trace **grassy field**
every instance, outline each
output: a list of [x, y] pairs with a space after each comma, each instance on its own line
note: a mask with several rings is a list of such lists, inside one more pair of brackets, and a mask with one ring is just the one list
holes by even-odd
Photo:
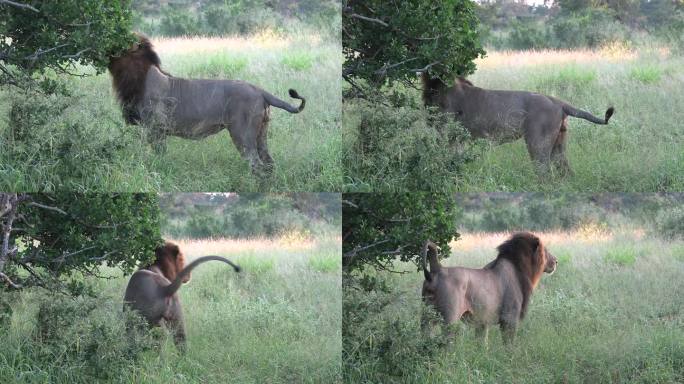
[[[450, 344], [440, 347], [427, 346], [419, 324], [421, 309], [420, 291], [423, 279], [413, 265], [396, 265], [409, 274], [381, 274], [394, 291], [386, 297], [367, 298], [372, 303], [389, 303], [380, 315], [358, 325], [356, 351], [376, 351], [344, 360], [344, 381], [350, 383], [404, 382], [411, 383], [682, 383], [684, 377], [684, 242], [659, 240], [640, 229], [625, 229], [614, 231], [589, 231], [537, 233], [559, 260], [558, 270], [552, 276], [545, 275], [532, 298], [527, 315], [512, 346], [503, 346], [499, 329], [490, 331], [488, 346], [484, 346], [473, 330], [468, 328]], [[509, 235], [500, 233], [470, 233], [452, 244], [452, 255], [442, 264], [480, 268], [495, 257], [495, 248]]]
[[169, 138], [167, 153], [158, 154], [147, 144], [140, 127], [125, 125], [116, 101], [109, 74], [83, 78], [68, 78], [73, 96], [37, 101], [30, 96], [21, 103], [32, 112], [60, 105], [61, 114], [37, 119], [20, 134], [28, 139], [16, 141], [11, 138], [21, 135], [8, 131], [10, 92], [0, 92], [0, 182], [0, 190], [40, 191], [61, 188], [89, 191], [276, 191], [337, 191], [341, 182], [339, 129], [341, 102], [340, 74], [341, 50], [339, 41], [331, 41], [324, 35], [303, 31], [295, 36], [281, 36], [265, 33], [250, 37], [152, 39], [165, 70], [176, 76], [189, 78], [240, 79], [257, 85], [285, 100], [296, 102], [287, 95], [288, 88], [294, 88], [307, 99], [306, 109], [296, 116], [272, 107], [269, 135], [270, 152], [275, 161], [276, 169], [271, 179], [261, 182], [252, 176], [247, 162], [241, 158], [227, 131], [199, 141]]
[[[178, 241], [189, 260], [207, 254], [225, 255], [244, 269], [239, 275], [223, 263], [207, 263], [194, 270], [192, 281], [179, 290], [184, 310], [189, 351], [183, 356], [178, 354], [169, 336], [165, 338], [161, 352], [155, 349], [149, 350], [136, 360], [122, 360], [126, 347], [120, 347], [120, 338], [113, 330], [122, 330], [121, 304], [127, 278], [112, 270], [115, 279], [96, 283], [100, 298], [94, 310], [85, 318], [61, 325], [59, 331], [78, 335], [63, 345], [52, 346], [40, 340], [36, 319], [38, 303], [46, 299], [45, 291], [31, 290], [15, 297], [14, 314], [8, 327], [0, 332], [0, 383], [79, 383], [106, 382], [131, 383], [314, 383], [338, 381], [341, 373], [340, 358], [341, 342], [340, 239], [331, 236], [315, 239], [296, 238], [245, 240]], [[100, 347], [94, 347], [89, 343], [91, 339], [107, 341]], [[88, 352], [93, 347], [97, 353]]]
[[[642, 46], [632, 49], [618, 45], [596, 50], [556, 51], [489, 51], [484, 59], [476, 60], [477, 71], [468, 78], [477, 86], [490, 89], [525, 90], [557, 97], [601, 117], [608, 106], [615, 106], [615, 113], [607, 126], [596, 125], [581, 119], [569, 118], [569, 141], [567, 154], [575, 175], [567, 178], [556, 176], [542, 181], [537, 176], [523, 140], [501, 145], [486, 142], [474, 160], [457, 170], [448, 167], [449, 162], [436, 154], [431, 154], [442, 166], [441, 177], [435, 175], [434, 180], [446, 180], [458, 191], [676, 191], [684, 189], [684, 111], [680, 106], [684, 104], [684, 57], [676, 55], [663, 47]], [[405, 172], [394, 173], [384, 170], [375, 176], [352, 180], [346, 188], [351, 191], [366, 191], [368, 187], [386, 190], [400, 189], [406, 184], [402, 177]], [[431, 138], [421, 134], [422, 122], [414, 124], [415, 131], [405, 132], [407, 123], [388, 138], [385, 146], [390, 146], [401, 137], [418, 136], [422, 139], [402, 139], [405, 147], [416, 146], [421, 152]], [[343, 121], [345, 141], [354, 142], [359, 134], [356, 121], [361, 112], [354, 102], [344, 106], [344, 114], [355, 118]], [[408, 148], [402, 148], [406, 155], [397, 157], [396, 163], [411, 169], [411, 161], [418, 164], [424, 172], [437, 172], [428, 165], [423, 165]], [[370, 157], [354, 156], [353, 164], [375, 161]], [[408, 93], [419, 103], [420, 92], [412, 90]], [[454, 153], [453, 158], [458, 161], [460, 155]]]

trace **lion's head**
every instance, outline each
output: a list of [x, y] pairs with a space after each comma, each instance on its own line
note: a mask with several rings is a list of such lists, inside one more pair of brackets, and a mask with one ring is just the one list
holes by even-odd
[[120, 56], [113, 56], [109, 58], [110, 60], [108, 67], [113, 79], [113, 86], [117, 94], [119, 100], [124, 110], [124, 117], [129, 124], [137, 124], [140, 119], [134, 107], [142, 100], [145, 89], [145, 82], [148, 70], [153, 66], [161, 70], [161, 62], [159, 57], [153, 49], [153, 45], [148, 38], [137, 33], [138, 40], [127, 52]]
[[[167, 241], [164, 245], [159, 247], [155, 250], [156, 258], [155, 263], [161, 270], [165, 277], [171, 281], [175, 279], [177, 275], [185, 266], [185, 257], [178, 245]], [[187, 277], [183, 279], [183, 283], [187, 283], [191, 280], [191, 275], [187, 273]]]

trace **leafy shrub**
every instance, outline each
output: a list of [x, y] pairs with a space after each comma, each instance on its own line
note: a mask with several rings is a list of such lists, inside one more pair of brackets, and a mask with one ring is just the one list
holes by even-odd
[[522, 22], [516, 21], [511, 24], [511, 30], [506, 40], [506, 44], [508, 48], [521, 50], [545, 48], [548, 44], [546, 34], [542, 27], [533, 22]]
[[162, 13], [160, 25], [160, 34], [167, 36], [184, 36], [197, 34], [200, 30], [200, 26], [201, 24], [198, 19], [194, 14], [183, 9], [176, 9], [169, 7], [164, 7]]
[[672, 239], [677, 238], [684, 238], [684, 208], [680, 206], [664, 210], [656, 217], [655, 228], [656, 232], [662, 236]]
[[482, 229], [488, 231], [503, 231], [523, 228], [523, 220], [524, 214], [517, 206], [511, 205], [495, 205], [489, 204], [485, 209], [478, 226]]
[[68, 298], [63, 296], [46, 295], [41, 298], [36, 320], [35, 340], [41, 347], [32, 358], [38, 364], [53, 365], [67, 367], [92, 380], [113, 379], [128, 369], [153, 342], [143, 319], [131, 312], [122, 313], [119, 305], [114, 306], [106, 304], [99, 298], [87, 297]]
[[190, 212], [187, 219], [177, 220], [171, 220], [166, 223], [166, 232], [175, 237], [207, 238], [216, 237], [228, 237], [241, 238], [286, 236], [300, 238], [309, 236], [312, 232], [328, 230], [330, 228], [324, 220], [313, 220], [301, 211], [292, 206], [292, 202], [282, 199], [274, 198], [259, 202], [249, 202], [242, 204], [236, 204], [223, 211], [219, 210], [199, 208]]
[[[95, 110], [90, 110], [87, 114], [72, 108], [78, 95], [71, 95], [68, 90], [62, 90], [56, 94], [47, 94], [33, 90], [15, 92], [8, 98], [11, 104], [7, 128], [0, 132], [0, 164], [27, 167], [26, 173], [38, 174], [44, 185], [42, 189], [53, 190], [57, 184], [64, 188], [78, 189], [68, 183], [80, 184], [93, 175], [92, 170], [103, 164], [121, 165], [126, 169], [133, 162], [138, 163], [141, 149], [145, 144], [141, 137], [141, 131], [118, 123], [113, 119], [104, 105]], [[103, 134], [103, 125], [107, 125], [106, 134]]]
[[504, 231], [525, 230], [538, 231], [549, 230], [590, 229], [594, 231], [601, 231], [605, 230], [606, 213], [602, 210], [591, 204], [561, 195], [554, 196], [535, 194], [524, 194], [519, 202], [507, 200], [503, 201], [489, 201], [485, 203], [481, 214], [472, 215], [466, 220], [461, 223], [463, 227], [471, 230], [492, 231]]
[[356, 189], [371, 189], [377, 191], [449, 191], [454, 189], [463, 165], [475, 158], [479, 147], [478, 142], [471, 141], [469, 132], [447, 115], [430, 112], [410, 106], [390, 107], [385, 105], [360, 101], [355, 104], [355, 117], [349, 118], [358, 122], [353, 128], [353, 142], [343, 158], [346, 175], [354, 175], [355, 179]]
[[615, 20], [611, 11], [602, 9], [590, 8], [576, 13], [572, 13], [557, 17], [553, 21], [549, 26], [552, 46], [559, 48], [598, 47], [614, 41], [623, 41], [628, 40], [628, 33], [626, 27]]
[[[346, 275], [343, 281], [344, 285], [343, 294], [342, 351], [343, 371], [347, 373], [346, 382], [361, 382], [360, 378], [354, 378], [355, 373], [372, 371], [373, 382], [397, 382], [403, 377], [414, 376], [417, 371], [422, 371], [429, 367], [432, 356], [445, 346], [447, 338], [421, 330], [420, 314], [413, 317], [402, 316], [390, 307], [406, 293], [393, 290], [382, 277], [372, 281]], [[432, 311], [426, 309], [425, 320], [437, 320], [437, 315]]]

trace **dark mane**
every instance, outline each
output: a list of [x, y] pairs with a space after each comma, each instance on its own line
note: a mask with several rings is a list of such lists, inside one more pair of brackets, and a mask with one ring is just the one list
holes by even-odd
[[447, 88], [447, 86], [441, 79], [437, 78], [432, 78], [426, 71], [421, 74], [421, 79], [423, 87], [423, 101], [425, 106], [435, 105], [435, 97], [440, 95], [443, 89]]
[[139, 42], [123, 55], [118, 57], [110, 57], [110, 62], [108, 68], [113, 78], [113, 86], [121, 104], [126, 122], [130, 124], [138, 124], [140, 117], [137, 111], [136, 106], [141, 100], [145, 91], [145, 82], [148, 70], [152, 65], [161, 70], [161, 62], [150, 41], [147, 37], [138, 34]]
[[523, 300], [521, 308], [521, 319], [524, 317], [530, 297], [534, 288], [535, 283], [544, 271], [544, 261], [541, 255], [543, 251], [543, 246], [539, 238], [530, 233], [516, 233], [503, 243], [497, 247], [498, 255], [496, 259], [484, 268], [492, 269], [500, 260], [505, 259], [511, 262], [515, 267], [518, 279], [523, 296]]
[[169, 280], [173, 281], [178, 273], [184, 268], [185, 262], [184, 254], [180, 250], [179, 246], [171, 242], [167, 242], [163, 245], [155, 249], [155, 254], [156, 258], [153, 264], [147, 267], [157, 266], [161, 270], [163, 275]]

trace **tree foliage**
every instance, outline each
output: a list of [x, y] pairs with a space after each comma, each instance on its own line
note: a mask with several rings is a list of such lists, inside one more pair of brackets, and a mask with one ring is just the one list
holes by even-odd
[[368, 265], [377, 269], [391, 269], [392, 262], [397, 258], [402, 261], [411, 261], [420, 266], [422, 248], [426, 240], [430, 239], [441, 247], [443, 254], [449, 254], [449, 242], [460, 237], [456, 229], [457, 221], [461, 214], [453, 197], [445, 194], [418, 193], [400, 194], [343, 194], [343, 221], [342, 225], [343, 243], [343, 268], [349, 272], [359, 270]]
[[31, 74], [49, 68], [64, 72], [68, 65], [78, 64], [94, 66], [98, 72], [105, 71], [110, 56], [128, 50], [135, 39], [131, 32], [131, 19], [130, 0], [117, 1], [101, 0], [64, 0], [60, 1], [34, 0], [29, 3], [18, 1], [0, 1], [0, 60], [5, 63], [0, 67], [4, 76], [0, 81], [12, 83], [15, 76], [10, 76], [11, 70], [7, 65], [16, 67]]
[[411, 81], [415, 79], [415, 72], [426, 71], [445, 80], [449, 80], [458, 75], [464, 76], [475, 71], [473, 60], [485, 53], [480, 44], [477, 30], [478, 22], [473, 1], [467, 0], [444, 0], [440, 1], [422, 0], [374, 0], [368, 1], [348, 0], [343, 3], [343, 53], [345, 57], [343, 75], [347, 81], [363, 79], [372, 84], [382, 85], [387, 81]]
[[150, 262], [154, 257], [154, 249], [161, 244], [158, 200], [156, 194], [82, 194], [61, 192], [53, 194], [0, 194], [0, 217], [3, 235], [0, 256], [0, 275], [7, 284], [15, 287], [36, 285], [50, 288], [67, 280], [73, 293], [78, 292], [82, 287], [76, 273], [98, 276], [100, 266], [119, 267], [126, 273], [130, 272], [140, 263]]

